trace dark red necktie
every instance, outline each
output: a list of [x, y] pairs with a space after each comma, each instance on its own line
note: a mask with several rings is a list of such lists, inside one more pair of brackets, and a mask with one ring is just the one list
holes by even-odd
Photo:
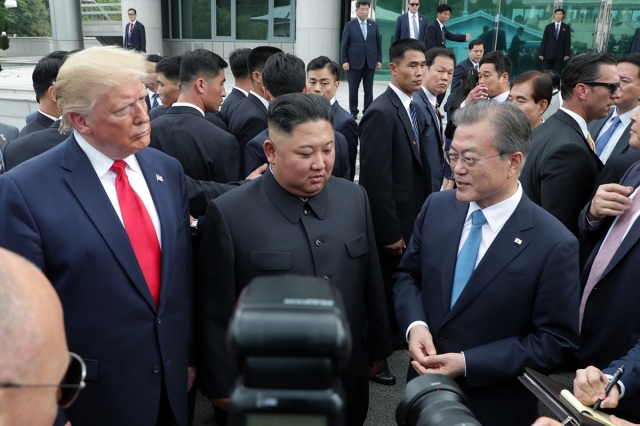
[[131, 186], [125, 171], [126, 163], [122, 160], [116, 160], [110, 169], [117, 174], [116, 181], [116, 189], [122, 217], [126, 231], [128, 235], [135, 254], [157, 308], [160, 292], [160, 278], [161, 252], [156, 231], [149, 214], [141, 199]]

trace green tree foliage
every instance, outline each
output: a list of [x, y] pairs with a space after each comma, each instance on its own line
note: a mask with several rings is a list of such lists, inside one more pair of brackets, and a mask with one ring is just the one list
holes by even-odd
[[8, 14], [8, 25], [7, 34], [11, 35], [15, 34], [24, 37], [48, 37], [52, 35], [50, 21], [50, 16], [46, 0], [17, 0], [18, 7], [9, 9]]

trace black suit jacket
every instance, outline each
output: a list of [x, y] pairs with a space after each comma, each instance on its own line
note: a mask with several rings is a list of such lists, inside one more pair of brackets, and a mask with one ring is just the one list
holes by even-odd
[[[633, 123], [634, 122], [630, 122], [618, 140], [609, 157], [609, 159], [615, 156], [626, 153], [629, 149], [630, 130]], [[613, 114], [613, 108], [606, 117], [602, 119], [592, 121], [588, 124], [588, 128], [589, 132], [592, 136], [593, 140], [596, 141], [600, 135], [601, 130]], [[611, 139], [608, 143], [612, 143]]]
[[[143, 24], [136, 20], [132, 34], [131, 41], [132, 49], [142, 52], [146, 52], [146, 34], [145, 29]], [[123, 47], [126, 49], [128, 46], [128, 30], [131, 23], [132, 22], [128, 22], [125, 27], [124, 32]]]
[[540, 55], [544, 57], [544, 59], [562, 59], [566, 56], [570, 56], [571, 46], [571, 30], [570, 26], [562, 22], [560, 28], [560, 33], [557, 41], [555, 35], [555, 21], [545, 27], [540, 47]]
[[457, 34], [451, 33], [444, 25], [445, 40], [443, 40], [439, 22], [436, 18], [428, 25], [426, 30], [425, 41], [426, 49], [428, 50], [434, 47], [446, 47], [446, 40], [449, 40], [458, 42], [462, 42], [466, 41], [466, 34]]
[[557, 218], [571, 231], [576, 235], [578, 234], [577, 216], [588, 201], [593, 187], [603, 164], [589, 146], [577, 122], [563, 110], [558, 110], [555, 114], [542, 124], [534, 129], [530, 152], [521, 173], [520, 178], [524, 191], [533, 202], [541, 206]]
[[[219, 117], [219, 113], [215, 113], [205, 112], [205, 118], [210, 122], [226, 132], [229, 133], [228, 125]], [[151, 121], [165, 114], [169, 110], [162, 105], [158, 105], [157, 107], [153, 108], [149, 111], [149, 117]]]
[[27, 125], [19, 132], [18, 137], [21, 137], [37, 131], [43, 130], [51, 126], [55, 120], [48, 117], [38, 111], [37, 115], [33, 121]]
[[441, 133], [438, 127], [439, 126], [436, 112], [430, 103], [427, 96], [421, 88], [419, 91], [414, 92], [413, 99], [423, 118], [422, 137], [423, 149], [425, 149], [426, 156], [429, 163], [431, 174], [431, 192], [438, 192], [442, 186], [442, 182], [445, 164], [442, 143]]
[[211, 181], [225, 183], [240, 180], [240, 153], [236, 139], [230, 134], [213, 125], [194, 108], [187, 106], [173, 106], [164, 115], [154, 120], [151, 124], [152, 129], [150, 146], [160, 150], [179, 160], [184, 169], [186, 175], [196, 180]]
[[[621, 243], [587, 300], [582, 324], [579, 357], [580, 369], [592, 364], [603, 370], [612, 361], [622, 357], [640, 341], [640, 316], [637, 311], [640, 301], [640, 288], [637, 277], [640, 260], [640, 221], [636, 220]], [[588, 240], [596, 245], [587, 262], [582, 275], [582, 286], [585, 286], [594, 260], [615, 218], [608, 217], [598, 222], [593, 230], [588, 224], [586, 214], [590, 206], [589, 202], [580, 214], [580, 231]], [[625, 395], [614, 413], [636, 423], [640, 422], [640, 395]], [[635, 163], [620, 181], [624, 185], [636, 188], [640, 185], [640, 164]], [[620, 159], [627, 157], [627, 163], [634, 158], [626, 154], [615, 158]], [[612, 315], [602, 315], [606, 312]]]
[[354, 118], [344, 109], [339, 104], [337, 100], [332, 104], [332, 110], [334, 114], [334, 130], [341, 134], [346, 140], [348, 151], [348, 161], [350, 173], [350, 180], [353, 181], [355, 176], [356, 168], [356, 161], [358, 145], [358, 125]]
[[5, 164], [7, 171], [26, 161], [43, 153], [56, 146], [68, 138], [70, 135], [61, 134], [59, 130], [61, 120], [57, 120], [48, 128], [38, 132], [34, 132], [14, 140], [8, 144], [5, 150]]
[[375, 233], [378, 244], [384, 246], [395, 243], [402, 238], [408, 243], [415, 220], [425, 199], [431, 192], [430, 170], [424, 149], [417, 151], [420, 140], [416, 140], [410, 118], [398, 95], [389, 87], [386, 91], [375, 99], [360, 122], [360, 183], [367, 191], [370, 199]]
[[246, 144], [253, 138], [268, 127], [267, 114], [267, 110], [260, 99], [251, 92], [245, 99], [240, 101], [234, 113], [231, 117], [228, 123], [230, 133], [235, 136], [240, 147], [241, 157], [241, 164], [244, 164], [243, 158]]
[[203, 395], [214, 397], [228, 396], [236, 374], [225, 350], [228, 323], [240, 292], [254, 277], [290, 274], [318, 276], [329, 280], [341, 292], [350, 326], [353, 345], [349, 362], [342, 375], [347, 401], [347, 425], [362, 424], [366, 416], [368, 401], [368, 360], [382, 360], [391, 354], [384, 297], [367, 195], [362, 188], [346, 180], [330, 177], [322, 191], [305, 202], [284, 190], [268, 170], [263, 176], [220, 197], [209, 204], [201, 241], [200, 263], [202, 267], [196, 307], [200, 329], [200, 357], [199, 378]]
[[220, 109], [221, 116], [227, 125], [230, 123], [230, 119], [239, 104], [243, 100], [247, 97], [243, 92], [234, 87], [231, 91], [226, 97]]
[[368, 69], [375, 69], [377, 62], [382, 62], [381, 38], [377, 23], [371, 19], [367, 19], [367, 36], [365, 41], [358, 18], [356, 18], [346, 23], [343, 31], [341, 47], [341, 59], [342, 63], [349, 63], [351, 69], [357, 70], [364, 69], [366, 64]]
[[[410, 38], [410, 33], [409, 12], [399, 15], [396, 21], [396, 25], [394, 37], [394, 41], [401, 39]], [[424, 42], [426, 30], [426, 28], [429, 22], [426, 16], [422, 14], [418, 13], [418, 31], [419, 33], [417, 39]]]

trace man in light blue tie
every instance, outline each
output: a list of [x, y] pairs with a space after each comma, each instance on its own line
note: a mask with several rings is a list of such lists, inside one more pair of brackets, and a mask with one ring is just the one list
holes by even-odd
[[457, 111], [454, 118], [458, 126], [447, 156], [457, 183], [457, 190], [433, 193], [425, 202], [417, 218], [412, 236], [394, 278], [395, 310], [400, 330], [405, 330], [412, 360], [407, 379], [420, 375], [436, 373], [448, 375], [456, 380], [466, 395], [469, 407], [481, 424], [496, 426], [529, 426], [537, 416], [537, 400], [517, 380], [526, 367], [547, 372], [555, 368], [568, 358], [578, 345], [578, 309], [579, 277], [577, 240], [559, 221], [527, 198], [518, 180], [518, 172], [530, 147], [531, 133], [526, 115], [515, 105], [487, 100], [475, 103]]

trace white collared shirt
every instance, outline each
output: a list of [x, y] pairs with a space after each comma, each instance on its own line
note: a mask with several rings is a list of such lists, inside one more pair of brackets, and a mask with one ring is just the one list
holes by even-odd
[[396, 93], [400, 99], [407, 113], [410, 120], [411, 122], [411, 116], [409, 108], [410, 104], [412, 101], [412, 99], [399, 89], [391, 83], [390, 82], [389, 87]]
[[494, 100], [497, 102], [501, 103], [505, 102], [508, 98], [510, 92], [507, 89], [507, 91], [492, 98], [490, 98]]
[[[607, 144], [601, 153], [600, 160], [604, 163], [606, 163], [617, 143], [626, 130], [631, 121], [631, 117], [639, 107], [637, 107], [619, 116], [620, 120], [619, 124], [611, 136]], [[598, 137], [606, 132], [610, 128], [614, 117], [618, 116], [617, 108], [616, 108], [610, 118], [602, 128], [598, 135], [592, 136], [596, 142]]]
[[558, 108], [560, 109], [569, 115], [578, 123], [581, 130], [585, 139], [588, 139], [588, 131], [587, 124], [584, 118], [581, 117], [581, 116], [574, 112], [568, 109], [562, 107]]
[[418, 28], [418, 32], [419, 30], [420, 22], [420, 18], [418, 13], [412, 14], [414, 13], [408, 12], [407, 15], [408, 15], [409, 23], [410, 34], [410, 38], [414, 39], [418, 39], [418, 35], [416, 35], [414, 31], [413, 24], [414, 17], [415, 15], [416, 24]]
[[59, 117], [55, 117], [46, 113], [39, 109], [38, 112], [46, 117], [47, 117], [55, 121], [59, 120], [61, 118]]
[[[124, 226], [122, 215], [117, 195], [116, 186], [116, 173], [110, 170], [114, 161], [88, 143], [77, 130], [74, 130], [74, 136], [79, 146], [87, 156], [99, 179], [119, 219]], [[161, 231], [161, 227], [158, 215], [146, 181], [135, 156], [136, 155], [132, 155], [122, 160], [128, 165], [125, 169], [130, 184], [134, 191], [138, 194], [149, 214], [156, 232], [160, 246], [162, 249]]]
[[241, 88], [236, 86], [234, 86], [233, 89], [235, 89], [241, 92], [246, 96], [248, 96], [248, 92]]
[[337, 99], [335, 94], [334, 97], [330, 100], [330, 104], [333, 105], [336, 101]]
[[174, 107], [190, 107], [196, 109], [203, 117], [205, 116], [205, 112], [199, 107], [194, 104], [186, 102], [176, 102], [171, 106]]
[[[149, 101], [150, 101], [151, 108], [153, 108], [153, 95], [157, 95], [151, 89], [147, 88]], [[158, 94], [157, 100], [159, 105], [163, 105], [162, 101], [160, 96]]]
[[[434, 110], [435, 111], [436, 110], [437, 100], [436, 96], [434, 95], [425, 88], [422, 85], [422, 89], [426, 95], [430, 103]], [[440, 131], [440, 124], [441, 123], [437, 122], [437, 125]]]
[[264, 98], [257, 93], [252, 90], [251, 89], [249, 93], [251, 93], [255, 96], [262, 102], [266, 109], [268, 109], [269, 105], [269, 102]]

